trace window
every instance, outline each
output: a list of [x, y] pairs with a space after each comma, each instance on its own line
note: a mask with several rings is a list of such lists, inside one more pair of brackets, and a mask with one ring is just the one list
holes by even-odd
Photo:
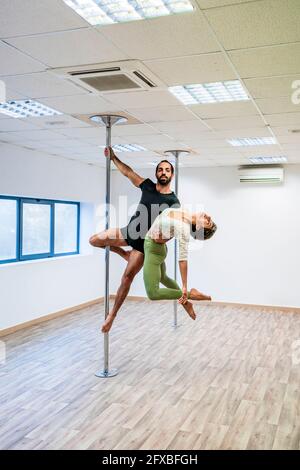
[[79, 254], [79, 238], [80, 204], [72, 202], [45, 200], [0, 196], [0, 263], [4, 263], [17, 261], [75, 254]]
[[63, 254], [75, 252], [77, 251], [78, 227], [78, 205], [72, 204], [59, 203], [55, 203], [55, 227], [54, 248], [55, 254]]

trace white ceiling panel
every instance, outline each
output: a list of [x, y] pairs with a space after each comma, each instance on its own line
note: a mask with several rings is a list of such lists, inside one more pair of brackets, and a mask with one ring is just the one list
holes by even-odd
[[29, 123], [26, 119], [12, 118], [7, 118], [7, 116], [6, 115], [6, 119], [1, 119], [0, 122], [0, 132], [8, 132], [32, 130], [38, 130], [38, 129], [33, 123]]
[[18, 0], [1, 0], [0, 5], [0, 34], [1, 38], [17, 36], [24, 36], [30, 34], [36, 34], [55, 31], [84, 27], [89, 24], [78, 15], [61, 0], [28, 0], [24, 1]]
[[276, 136], [283, 136], [296, 135], [300, 136], [300, 124], [299, 126], [299, 133], [295, 134], [291, 133], [291, 127], [279, 126], [278, 127], [272, 126], [272, 130]]
[[156, 131], [155, 130], [152, 126], [145, 124], [131, 124], [133, 125], [115, 126], [113, 127], [112, 132], [112, 136], [128, 136], [143, 135], [152, 134]]
[[149, 20], [137, 21], [100, 27], [99, 30], [127, 55], [131, 58], [143, 60], [158, 58], [171, 57], [196, 54], [208, 52], [219, 51], [220, 49], [201, 12], [196, 10], [190, 13], [166, 16]]
[[9, 39], [7, 41], [15, 47], [35, 58], [52, 67], [63, 67], [96, 63], [103, 61], [125, 60], [128, 57], [123, 53], [107, 39], [95, 30], [86, 28], [73, 31], [59, 32], [55, 34], [46, 34]]
[[169, 91], [150, 90], [148, 91], [127, 92], [119, 93], [113, 93], [105, 94], [105, 99], [112, 103], [117, 105], [125, 109], [136, 108], [158, 107], [165, 106], [178, 106], [179, 102]]
[[197, 3], [201, 9], [206, 9], [224, 6], [228, 5], [245, 3], [253, 1], [258, 1], [256, 0], [196, 0]]
[[300, 105], [294, 104], [291, 99], [291, 96], [276, 98], [257, 99], [256, 102], [262, 113], [264, 114], [291, 113], [295, 112], [300, 111]]
[[206, 134], [210, 134], [209, 130], [200, 120], [196, 119], [194, 120], [174, 122], [165, 122], [155, 123], [153, 126], [159, 131], [165, 134], [180, 138], [183, 136], [191, 136], [205, 133]]
[[129, 112], [138, 119], [142, 120], [146, 123], [169, 121], [182, 121], [194, 119], [198, 119], [189, 111], [189, 109], [183, 106], [167, 106], [169, 107], [142, 108], [128, 109]]
[[41, 63], [31, 58], [7, 44], [0, 40], [0, 76], [23, 74], [27, 73], [44, 71], [46, 67]]
[[245, 156], [258, 156], [265, 155], [267, 156], [278, 155], [282, 154], [281, 146], [277, 145], [262, 145], [260, 146], [244, 147], [240, 147], [240, 153], [244, 155]]
[[190, 106], [190, 109], [201, 118], [219, 118], [228, 116], [234, 116], [232, 117], [241, 116], [249, 116], [258, 114], [257, 110], [253, 103], [249, 100], [250, 101], [232, 102], [218, 103], [204, 104], [194, 105]]
[[[49, 140], [59, 139], [59, 134], [46, 130], [31, 130], [27, 131], [23, 131], [9, 132], [3, 133], [4, 134], [3, 138], [1, 135], [1, 140], [6, 141], [19, 143], [19, 142], [31, 140], [36, 140], [40, 141]], [[65, 137], [61, 136], [62, 140]]]
[[216, 138], [220, 138], [219, 139], [223, 138], [228, 139], [235, 138], [256, 137], [261, 137], [272, 136], [271, 131], [270, 133], [269, 127], [265, 126], [266, 127], [256, 128], [250, 128], [236, 129], [234, 128], [222, 131], [215, 132]]
[[63, 113], [70, 114], [81, 114], [98, 113], [102, 113], [119, 110], [116, 106], [109, 103], [101, 97], [90, 94], [83, 95], [71, 96], [60, 97], [54, 98], [43, 98], [38, 101], [50, 107]]
[[73, 128], [65, 129], [61, 129], [57, 130], [57, 133], [71, 138], [86, 139], [104, 139], [106, 135], [106, 130], [104, 126], [99, 128], [95, 127]]
[[294, 90], [292, 87], [292, 83], [296, 81], [300, 81], [300, 75], [294, 74], [296, 75], [292, 75], [280, 77], [261, 78], [255, 79], [246, 79], [244, 82], [249, 92], [254, 99], [269, 98], [273, 98], [289, 96], [289, 98]]
[[296, 74], [300, 73], [300, 41], [299, 43], [257, 48], [245, 50], [240, 50], [229, 52], [229, 55], [238, 72], [242, 78], [269, 77], [275, 75], [281, 75]]
[[149, 150], [155, 150], [157, 146], [157, 148], [159, 148], [163, 145], [169, 145], [169, 149], [171, 144], [175, 141], [174, 140], [169, 138], [170, 137], [160, 134], [152, 134], [154, 135], [135, 136], [134, 139], [134, 143], [131, 137], [123, 137], [123, 140], [128, 143], [133, 143], [138, 144], [144, 146]]
[[223, 7], [207, 10], [205, 14], [225, 49], [229, 50], [295, 42], [300, 41], [300, 15], [299, 0], [262, 0], [257, 2], [250, 2]]
[[25, 120], [39, 127], [46, 129], [52, 130], [74, 128], [79, 128], [90, 127], [89, 124], [73, 117], [65, 114], [65, 115], [50, 116], [38, 117], [40, 118], [30, 117]]
[[207, 119], [203, 120], [213, 129], [218, 130], [237, 129], [248, 128], [264, 127], [265, 125], [261, 117], [259, 116], [246, 116], [242, 119], [239, 117], [220, 118], [212, 119]]
[[37, 73], [5, 77], [5, 81], [7, 86], [19, 93], [23, 94], [33, 99], [37, 99], [43, 97], [56, 97], [81, 94], [87, 94], [88, 92], [65, 80], [59, 79], [49, 72], [43, 72], [41, 73]]
[[269, 125], [274, 126], [290, 126], [291, 129], [296, 128], [294, 129], [299, 129], [300, 127], [300, 109], [298, 113], [285, 113], [279, 114], [265, 115], [264, 117]]
[[[29, 97], [22, 94], [18, 93], [13, 90], [12, 90], [6, 86], [6, 95], [5, 99], [6, 101], [19, 100], [23, 100], [28, 98]], [[6, 82], [6, 77], [4, 78], [3, 76], [2, 80], [5, 84]]]
[[214, 53], [212, 54], [204, 54], [191, 57], [183, 57], [160, 60], [146, 61], [145, 63], [150, 70], [169, 86], [181, 85], [185, 84], [204, 83], [219, 81], [229, 80], [237, 78], [228, 62], [222, 53]]
[[284, 135], [280, 135], [282, 136], [277, 135], [277, 139], [280, 144], [285, 144], [298, 145], [299, 151], [300, 154], [300, 132], [298, 135], [297, 133], [293, 134], [289, 133], [291, 134]]

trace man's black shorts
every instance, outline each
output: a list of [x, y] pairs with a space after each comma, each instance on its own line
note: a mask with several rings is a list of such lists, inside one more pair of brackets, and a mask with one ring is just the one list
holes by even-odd
[[123, 237], [129, 246], [138, 251], [144, 254], [144, 240], [143, 238], [139, 238], [135, 239], [131, 238], [129, 232], [131, 231], [127, 229], [130, 226], [127, 226], [120, 229], [120, 230]]

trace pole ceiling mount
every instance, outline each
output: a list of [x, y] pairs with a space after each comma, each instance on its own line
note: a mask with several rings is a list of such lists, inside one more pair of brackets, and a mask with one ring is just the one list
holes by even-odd
[[104, 125], [107, 127], [110, 127], [116, 124], [123, 124], [129, 120], [125, 117], [120, 115], [108, 114], [101, 114], [97, 115], [94, 115], [90, 116], [90, 120], [97, 124]]

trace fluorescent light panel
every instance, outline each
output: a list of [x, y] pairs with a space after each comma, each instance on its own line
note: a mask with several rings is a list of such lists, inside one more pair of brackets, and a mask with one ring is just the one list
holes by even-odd
[[266, 137], [264, 138], [247, 138], [231, 139], [227, 141], [234, 147], [247, 146], [270, 145], [274, 145], [278, 143], [277, 142], [275, 138], [271, 137]]
[[202, 84], [197, 84], [178, 86], [169, 87], [169, 91], [185, 105], [200, 104], [204, 104], [220, 102], [240, 101], [249, 100], [248, 96], [239, 80], [230, 80], [232, 81], [217, 82]]
[[82, 17], [92, 25], [103, 25], [124, 22], [139, 20], [192, 11], [193, 7], [189, 0], [64, 0], [65, 3], [74, 10]]
[[62, 113], [48, 107], [38, 102], [31, 100], [20, 100], [16, 101], [9, 101], [4, 103], [0, 103], [0, 112], [14, 118], [20, 118], [35, 117], [50, 116], [61, 115]]
[[283, 156], [276, 156], [272, 157], [264, 156], [258, 156], [254, 157], [249, 157], [250, 162], [254, 164], [272, 164], [285, 163], [287, 162], [287, 158]]

